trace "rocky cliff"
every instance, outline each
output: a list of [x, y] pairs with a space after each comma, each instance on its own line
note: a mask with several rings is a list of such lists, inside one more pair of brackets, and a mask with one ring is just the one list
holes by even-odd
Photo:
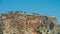
[[28, 14], [25, 12], [11, 12], [7, 13], [2, 13], [0, 17], [0, 21], [1, 23], [0, 24], [3, 24], [1, 25], [0, 26], [3, 26], [1, 27], [0, 28], [2, 28], [2, 30], [3, 34], [57, 34], [56, 30], [58, 29], [56, 29], [58, 25], [57, 20], [55, 17], [51, 16], [42, 15], [38, 14]]

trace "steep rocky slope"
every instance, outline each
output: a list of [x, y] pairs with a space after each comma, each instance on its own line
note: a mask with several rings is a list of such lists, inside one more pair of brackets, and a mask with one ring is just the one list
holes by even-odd
[[2, 28], [2, 30], [3, 34], [57, 34], [57, 30], [56, 32], [57, 29], [56, 29], [58, 25], [56, 18], [52, 16], [48, 16], [37, 14], [28, 14], [24, 12], [11, 12], [7, 13], [2, 13], [0, 19], [1, 22], [2, 20], [1, 24], [3, 25], [0, 25], [1, 26], [3, 27], [1, 27], [0, 28]]

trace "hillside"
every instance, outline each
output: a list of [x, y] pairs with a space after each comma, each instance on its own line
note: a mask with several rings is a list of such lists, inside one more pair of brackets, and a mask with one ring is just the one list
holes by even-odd
[[[10, 12], [8, 13], [2, 13], [0, 17], [0, 23], [1, 21], [0, 25], [0, 29], [1, 27], [0, 32], [2, 34], [58, 34], [59, 31], [58, 30], [59, 29], [56, 17], [43, 15], [37, 14], [28, 14], [25, 12]], [[58, 26], [58, 29], [57, 28]]]

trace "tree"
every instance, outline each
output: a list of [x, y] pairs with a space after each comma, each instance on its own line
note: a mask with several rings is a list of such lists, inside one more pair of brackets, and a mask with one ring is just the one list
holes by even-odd
[[57, 33], [60, 34], [60, 32]]
[[53, 29], [54, 25], [54, 23], [52, 21], [49, 26], [50, 30]]

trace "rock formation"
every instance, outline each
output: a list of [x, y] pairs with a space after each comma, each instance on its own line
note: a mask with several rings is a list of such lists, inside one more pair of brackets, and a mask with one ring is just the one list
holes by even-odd
[[1, 21], [0, 26], [1, 30], [2, 29], [1, 33], [2, 32], [1, 34], [57, 34], [56, 30], [58, 29], [56, 29], [58, 25], [57, 20], [56, 18], [52, 16], [48, 16], [36, 14], [28, 14], [25, 12], [10, 12], [8, 13], [2, 13], [0, 17], [0, 23]]

